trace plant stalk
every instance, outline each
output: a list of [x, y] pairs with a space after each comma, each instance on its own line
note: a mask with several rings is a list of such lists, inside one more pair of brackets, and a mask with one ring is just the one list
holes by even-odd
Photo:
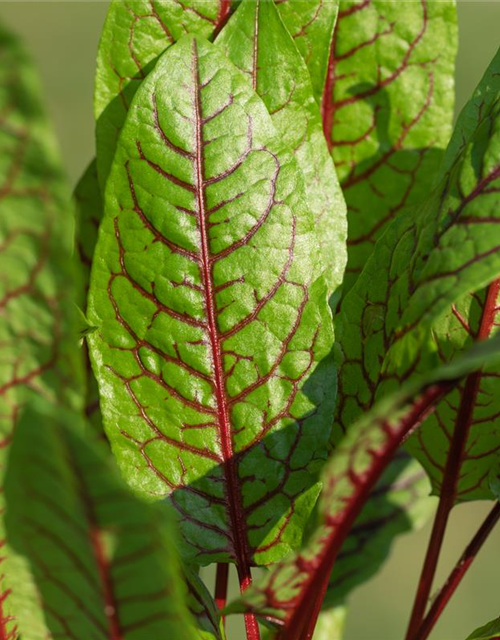
[[[454, 429], [443, 478], [440, 498], [415, 598], [406, 636], [406, 640], [415, 640], [415, 635], [423, 620], [433, 583], [450, 513], [456, 500], [458, 479], [472, 423], [476, 400], [481, 380], [481, 370], [468, 376], [465, 383]], [[487, 292], [479, 329], [476, 337], [479, 341], [488, 338], [494, 323], [498, 296], [500, 289], [500, 280], [496, 280], [489, 287]]]
[[491, 532], [500, 519], [500, 503], [497, 502], [484, 521], [467, 547], [435, 599], [426, 617], [415, 635], [415, 640], [426, 640], [434, 627], [443, 611], [483, 545]]
[[[221, 612], [225, 607], [227, 602], [229, 567], [229, 563], [217, 563], [214, 597], [216, 605]], [[222, 624], [225, 628], [225, 616], [222, 616]]]

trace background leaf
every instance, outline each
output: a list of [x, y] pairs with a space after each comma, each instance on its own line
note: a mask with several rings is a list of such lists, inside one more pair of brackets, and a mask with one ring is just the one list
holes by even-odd
[[287, 30], [281, 21], [274, 3], [267, 0], [243, 1], [216, 40], [216, 45], [221, 47], [232, 62], [249, 77], [255, 90], [263, 100], [269, 112], [277, 134], [293, 152], [304, 175], [307, 201], [314, 218], [326, 278], [330, 292], [334, 292], [341, 284], [346, 260], [346, 235], [345, 204], [334, 168], [324, 139], [319, 109], [314, 99], [312, 86], [307, 67]]
[[295, 43], [308, 68], [316, 101], [320, 104], [325, 86], [330, 47], [338, 11], [339, 0], [276, 0], [275, 4], [283, 22]]
[[142, 81], [153, 67], [159, 55], [169, 46], [187, 32], [208, 37], [224, 22], [230, 7], [230, 0], [112, 0], [102, 34], [98, 53], [95, 92], [94, 111], [97, 124], [97, 151], [99, 180], [103, 189], [110, 170], [118, 138], [133, 96]]
[[[441, 360], [430, 333], [456, 302], [471, 291], [478, 291], [498, 276], [500, 269], [500, 236], [498, 232], [500, 157], [497, 129], [500, 123], [497, 93], [488, 91], [487, 76], [481, 83], [488, 96], [474, 130], [465, 146], [458, 149], [451, 169], [442, 176], [440, 183], [426, 202], [418, 207], [408, 210], [392, 223], [378, 243], [362, 274], [342, 305], [339, 321], [343, 362], [337, 415], [341, 430], [345, 430], [352, 421], [379, 397], [397, 387], [416, 372], [434, 367]], [[493, 65], [498, 68], [498, 56]]]
[[[40, 105], [38, 83], [30, 62], [17, 40], [0, 25], [0, 328], [0, 481], [2, 485], [6, 453], [19, 412], [25, 403], [38, 394], [56, 406], [80, 408], [82, 403], [82, 368], [78, 349], [74, 301], [76, 273], [71, 253], [73, 229], [72, 208], [50, 126]], [[17, 636], [11, 610], [12, 588], [2, 570], [0, 635], [9, 640]], [[3, 547], [2, 560], [9, 553]], [[0, 535], [4, 545], [3, 522]]]
[[325, 130], [348, 206], [349, 240], [349, 258], [344, 291], [352, 286], [388, 222], [399, 214], [404, 207], [420, 202], [428, 193], [437, 173], [444, 148], [450, 136], [453, 116], [453, 88], [454, 62], [457, 49], [456, 11], [454, 2], [421, 0], [413, 2], [370, 0], [341, 0], [323, 102], [323, 114]]
[[18, 557], [13, 562], [24, 560], [30, 568], [37, 589], [29, 595], [25, 582], [13, 591], [14, 608], [19, 612], [19, 632], [24, 637], [36, 640], [51, 636], [85, 640], [118, 637], [128, 640], [150, 637], [192, 638], [196, 634], [184, 602], [185, 597], [172, 529], [166, 524], [164, 514], [135, 498], [123, 484], [116, 471], [103, 456], [103, 452], [64, 423], [75, 422], [75, 416], [50, 409], [42, 403], [33, 403], [24, 413], [14, 437], [5, 484], [8, 538]]
[[236, 561], [244, 571], [248, 564], [273, 562], [299, 543], [317, 492], [316, 476], [324, 458], [334, 400], [334, 371], [330, 360], [317, 366], [329, 353], [334, 339], [323, 281], [313, 284], [315, 235], [311, 216], [304, 203], [301, 175], [294, 160], [275, 138], [267, 110], [246, 80], [214, 45], [187, 37], [166, 52], [137, 94], [121, 137], [106, 195], [106, 211], [96, 250], [90, 291], [89, 320], [99, 328], [89, 336], [93, 364], [100, 386], [105, 427], [124, 474], [139, 491], [158, 497], [169, 496], [180, 516], [183, 535], [189, 542], [192, 562]]

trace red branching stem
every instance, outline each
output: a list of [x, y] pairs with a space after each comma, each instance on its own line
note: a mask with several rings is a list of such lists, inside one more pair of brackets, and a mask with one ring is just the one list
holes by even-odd
[[[469, 375], [466, 379], [444, 472], [439, 502], [419, 582], [407, 633], [406, 640], [415, 640], [415, 635], [423, 620], [433, 583], [450, 513], [454, 505], [456, 498], [458, 480], [472, 423], [476, 400], [481, 380], [481, 371]], [[500, 279], [490, 285], [487, 292], [479, 329], [477, 336], [477, 340], [483, 340], [488, 337], [493, 327], [500, 287]]]
[[217, 607], [221, 610], [225, 608], [227, 600], [228, 585], [229, 567], [229, 563], [218, 563], [216, 572], [215, 593], [215, 600]]
[[454, 593], [491, 532], [500, 519], [500, 503], [497, 502], [484, 521], [465, 550], [435, 599], [425, 619], [415, 635], [415, 640], [426, 640], [431, 632]]
[[[253, 613], [245, 613], [244, 616], [247, 640], [260, 640], [260, 633], [256, 617]], [[238, 574], [241, 594], [251, 585], [252, 581], [250, 569], [248, 566], [244, 567], [238, 566]]]
[[215, 38], [220, 32], [227, 22], [229, 18], [231, 11], [231, 0], [219, 0], [219, 10], [215, 27], [214, 32], [212, 38]]
[[397, 450], [405, 436], [431, 412], [438, 401], [456, 386], [457, 381], [447, 381], [429, 386], [409, 408], [408, 412], [397, 425], [391, 428], [391, 433], [373, 458], [374, 462], [370, 469], [358, 479], [358, 486], [350, 501], [346, 506], [337, 525], [324, 548], [318, 570], [311, 576], [298, 604], [286, 627], [279, 636], [279, 640], [311, 640], [336, 558], [354, 522], [364, 505], [368, 496]]

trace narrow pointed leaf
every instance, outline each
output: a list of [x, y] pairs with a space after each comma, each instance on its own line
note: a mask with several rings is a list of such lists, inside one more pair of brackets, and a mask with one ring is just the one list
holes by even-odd
[[454, 64], [457, 47], [456, 11], [454, 1], [342, 0], [335, 30], [326, 86], [322, 105], [325, 131], [348, 206], [349, 248], [348, 270], [344, 286], [345, 292], [353, 285], [378, 239], [390, 220], [398, 216], [404, 207], [420, 202], [428, 193], [440, 164], [442, 153], [451, 133], [453, 113], [453, 86]]
[[[40, 104], [38, 82], [28, 57], [16, 39], [0, 25], [0, 327], [0, 486], [3, 486], [5, 458], [20, 408], [35, 395], [41, 394], [56, 405], [80, 408], [82, 400], [81, 388], [82, 372], [77, 343], [78, 339], [74, 315], [75, 274], [71, 251], [73, 228], [73, 212], [51, 129]], [[10, 603], [12, 590], [2, 564], [0, 571], [0, 637], [10, 640], [16, 637], [16, 622], [12, 615]], [[2, 522], [0, 528], [3, 561], [6, 555]], [[0, 502], [3, 511], [3, 491]]]
[[458, 379], [486, 364], [500, 361], [500, 341], [497, 337], [475, 347], [457, 361], [434, 372], [425, 379], [406, 384], [399, 392], [381, 401], [351, 428], [326, 465], [323, 474], [323, 490], [320, 498], [319, 509], [321, 523], [300, 552], [289, 556], [270, 570], [263, 580], [249, 588], [240, 599], [228, 607], [228, 612], [250, 610], [284, 627], [280, 640], [298, 640], [304, 638], [315, 608], [315, 603], [321, 602], [322, 588], [326, 588], [337, 555], [356, 517], [362, 508], [369, 493], [394, 455], [403, 437], [425, 417], [439, 399], [455, 385]]
[[199, 576], [191, 570], [185, 567], [183, 571], [186, 584], [187, 584], [187, 605], [190, 612], [196, 622], [196, 637], [202, 640], [224, 640], [225, 635], [219, 611], [215, 602], [207, 588]]
[[256, 0], [251, 2], [243, 1], [216, 41], [216, 45], [222, 48], [230, 60], [249, 77], [255, 90], [262, 98], [270, 114], [278, 135], [293, 152], [304, 175], [307, 201], [314, 217], [325, 275], [330, 293], [334, 292], [341, 284], [346, 260], [346, 233], [345, 204], [323, 134], [319, 109], [314, 99], [311, 82], [307, 67], [291, 37], [281, 21], [273, 1], [265, 0]]
[[165, 521], [165, 514], [134, 497], [101, 451], [63, 423], [76, 420], [73, 415], [49, 410], [41, 403], [34, 403], [24, 413], [14, 437], [5, 484], [8, 539], [18, 557], [12, 561], [28, 563], [36, 587], [30, 598], [25, 585], [21, 585], [22, 599], [13, 591], [14, 606], [19, 613], [18, 630], [22, 637], [38, 640], [50, 636], [85, 640], [100, 639], [120, 640], [168, 637], [186, 640], [197, 636], [185, 603], [185, 590], [176, 553], [173, 532]]
[[497, 618], [480, 628], [476, 630], [470, 635], [467, 638], [467, 640], [497, 640], [500, 636], [500, 618]]
[[100, 387], [106, 431], [126, 477], [138, 490], [157, 497], [169, 496], [178, 513], [193, 562], [236, 561], [243, 570], [251, 563], [268, 563], [298, 544], [318, 490], [315, 476], [325, 455], [336, 388], [330, 359], [317, 366], [330, 353], [333, 337], [324, 281], [310, 282], [317, 269], [313, 220], [303, 200], [302, 176], [293, 157], [275, 137], [267, 110], [246, 79], [215, 46], [188, 36], [167, 51], [137, 93], [121, 137], [106, 195], [105, 216], [94, 256], [88, 319], [99, 328], [89, 336], [92, 360]]
[[323, 605], [327, 609], [343, 601], [353, 589], [365, 582], [378, 572], [390, 553], [391, 546], [396, 536], [418, 529], [426, 523], [435, 509], [435, 499], [429, 498], [430, 488], [426, 474], [418, 462], [410, 459], [404, 451], [400, 451], [391, 461], [354, 524], [337, 557]]
[[428, 200], [420, 206], [408, 211], [392, 223], [377, 246], [355, 286], [343, 302], [340, 320], [343, 365], [337, 414], [341, 432], [376, 399], [399, 385], [416, 371], [426, 371], [440, 362], [442, 354], [436, 352], [436, 344], [429, 340], [432, 330], [444, 333], [436, 324], [470, 291], [479, 291], [500, 274], [500, 147], [498, 129], [500, 125], [500, 105], [496, 88], [489, 83], [489, 77], [500, 64], [498, 54], [481, 84], [484, 94], [483, 107], [477, 114], [476, 122], [464, 144], [459, 147], [452, 143], [456, 156], [445, 165], [439, 185]]
[[102, 34], [98, 54], [95, 90], [94, 111], [97, 122], [97, 149], [99, 182], [103, 188], [111, 166], [118, 137], [134, 94], [142, 81], [153, 67], [158, 57], [169, 46], [186, 33], [193, 33], [208, 37], [224, 22], [230, 8], [230, 0], [112, 0]]

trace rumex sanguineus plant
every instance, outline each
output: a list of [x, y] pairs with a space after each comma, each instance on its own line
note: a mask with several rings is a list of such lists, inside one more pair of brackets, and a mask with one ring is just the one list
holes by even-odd
[[[239, 0], [111, 0], [99, 47], [95, 89], [96, 157], [70, 197], [31, 65], [16, 39], [0, 30], [0, 325], [1, 523], [0, 640], [143, 640], [224, 639], [226, 616], [243, 615], [247, 640], [340, 640], [348, 593], [380, 568], [396, 535], [433, 517], [429, 491], [440, 497], [405, 640], [425, 640], [499, 518], [500, 344], [495, 336], [500, 310], [500, 53], [495, 57], [452, 130], [454, 60], [457, 46], [456, 7], [452, 0]], [[458, 502], [489, 499], [494, 506], [431, 603], [430, 596], [450, 512]], [[500, 639], [498, 619], [470, 634], [470, 640]], [[234, 565], [242, 595], [227, 603], [228, 570]], [[205, 587], [198, 569], [216, 563], [215, 589]]]

